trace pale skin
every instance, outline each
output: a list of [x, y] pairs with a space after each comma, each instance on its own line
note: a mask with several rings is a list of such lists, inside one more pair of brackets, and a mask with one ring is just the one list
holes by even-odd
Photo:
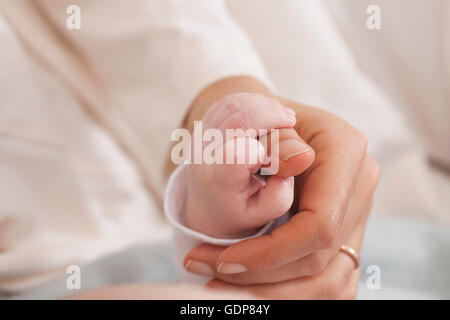
[[[238, 238], [254, 234], [257, 229], [287, 212], [292, 204], [294, 196], [294, 176], [300, 174], [312, 164], [314, 157], [314, 150], [303, 142], [292, 128], [295, 124], [295, 113], [290, 109], [281, 105], [278, 101], [259, 94], [249, 93], [240, 93], [228, 96], [216, 102], [206, 113], [202, 120], [204, 128], [216, 128], [219, 133], [231, 129], [242, 129], [239, 137], [230, 137], [224, 142], [210, 145], [219, 150], [221, 161], [225, 162], [225, 157], [234, 156], [231, 163], [212, 164], [205, 163], [186, 166], [188, 191], [185, 213], [185, 223], [190, 228], [217, 238]], [[277, 129], [281, 130], [280, 138], [272, 133], [267, 141], [257, 139], [259, 129]], [[255, 177], [259, 169], [276, 170], [275, 166], [281, 168], [265, 179]], [[270, 150], [271, 155], [279, 161], [272, 161], [273, 167], [262, 164], [266, 158], [266, 150]], [[238, 164], [236, 159], [240, 156], [243, 163]]]
[[[327, 112], [273, 95], [258, 81], [245, 77], [236, 77], [222, 80], [205, 89], [193, 103], [191, 109], [186, 118], [185, 126], [191, 129], [193, 120], [200, 120], [213, 103], [233, 93], [244, 92], [258, 93], [278, 100], [281, 104], [294, 110], [297, 116], [297, 121], [294, 128], [300, 138], [308, 144], [315, 152], [314, 162], [304, 174], [296, 177], [294, 211], [298, 213], [284, 225], [276, 229], [270, 234], [242, 242], [226, 248], [204, 244], [192, 250], [185, 258], [185, 264], [189, 260], [208, 264], [214, 272], [214, 279], [206, 287], [221, 289], [230, 289], [252, 293], [261, 297], [279, 299], [351, 299], [356, 296], [360, 270], [354, 268], [354, 263], [349, 257], [338, 251], [341, 245], [346, 244], [360, 251], [366, 222], [370, 211], [373, 194], [379, 178], [379, 169], [374, 159], [366, 154], [367, 141], [359, 131], [341, 119]], [[225, 273], [224, 264], [240, 265], [244, 268], [232, 268], [238, 273]]]
[[[233, 290], [229, 293], [236, 298], [253, 297], [276, 299], [352, 299], [356, 297], [360, 270], [355, 268], [353, 260], [339, 251], [340, 245], [345, 244], [359, 251], [361, 247], [366, 223], [371, 207], [372, 198], [379, 178], [378, 164], [366, 153], [367, 141], [361, 133], [343, 120], [325, 111], [276, 96], [257, 80], [247, 77], [233, 77], [218, 81], [204, 89], [193, 102], [182, 126], [192, 131], [194, 120], [201, 120], [213, 103], [235, 93], [256, 93], [278, 101], [295, 112], [297, 121], [292, 129], [284, 129], [284, 139], [299, 139], [311, 147], [312, 151], [291, 159], [297, 164], [281, 163], [280, 175], [286, 177], [305, 172], [295, 177], [293, 211], [297, 213], [285, 224], [266, 235], [238, 243], [227, 248], [203, 244], [190, 251], [185, 258], [185, 266], [190, 261], [208, 264], [215, 279], [209, 282], [206, 287], [223, 290]], [[151, 285], [132, 285], [123, 287], [107, 288], [84, 294], [76, 298], [158, 298], [159, 288]], [[163, 287], [170, 292], [181, 292], [176, 285]], [[173, 170], [175, 165], [168, 159], [167, 174]], [[244, 268], [224, 268], [224, 264], [238, 265]], [[203, 298], [211, 293], [198, 289]]]
[[135, 284], [123, 284], [91, 290], [75, 295], [71, 296], [65, 299], [84, 300], [120, 300], [124, 299], [135, 300], [171, 300], [178, 299], [182, 300], [186, 299], [201, 300], [214, 300], [247, 299], [258, 299], [253, 295], [240, 292], [222, 292], [215, 290], [210, 290], [196, 286], [173, 284], [153, 284], [137, 283]]

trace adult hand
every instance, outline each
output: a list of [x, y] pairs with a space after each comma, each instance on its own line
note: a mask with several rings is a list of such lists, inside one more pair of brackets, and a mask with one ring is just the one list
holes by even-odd
[[241, 242], [227, 248], [204, 244], [197, 247], [187, 254], [185, 261], [192, 260], [209, 264], [215, 272], [215, 279], [206, 286], [214, 288], [242, 290], [251, 292], [265, 298], [286, 299], [299, 299], [354, 298], [356, 294], [360, 270], [356, 269], [352, 259], [339, 251], [342, 243], [360, 251], [366, 221], [371, 207], [372, 197], [378, 180], [379, 172], [377, 164], [366, 152], [367, 141], [360, 132], [341, 119], [325, 111], [280, 98], [282, 104], [293, 109], [297, 115], [296, 132], [314, 149], [316, 156], [313, 165], [302, 175], [296, 177], [296, 190], [295, 215], [285, 224], [275, 229], [269, 234]]

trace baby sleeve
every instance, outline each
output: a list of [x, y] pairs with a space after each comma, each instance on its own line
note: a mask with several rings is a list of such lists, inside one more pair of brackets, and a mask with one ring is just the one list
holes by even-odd
[[228, 246], [244, 240], [257, 237], [268, 233], [278, 226], [289, 220], [289, 213], [269, 222], [261, 228], [254, 234], [246, 238], [234, 239], [215, 238], [189, 228], [185, 226], [184, 219], [184, 211], [187, 193], [187, 165], [179, 165], [171, 175], [168, 182], [165, 194], [164, 203], [164, 211], [167, 218], [174, 228], [174, 232], [173, 236], [174, 240], [175, 263], [177, 272], [181, 279], [185, 281], [200, 284], [204, 284], [212, 278], [209, 277], [196, 275], [188, 272], [184, 269], [183, 262], [186, 255], [193, 248], [202, 243], [206, 243], [223, 246]]

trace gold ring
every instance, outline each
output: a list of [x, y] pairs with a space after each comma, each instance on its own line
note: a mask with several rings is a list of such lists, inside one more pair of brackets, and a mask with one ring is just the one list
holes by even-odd
[[360, 265], [360, 257], [356, 250], [351, 247], [346, 245], [342, 245], [340, 249], [340, 251], [341, 251], [347, 255], [354, 261], [355, 265], [355, 269], [357, 269]]

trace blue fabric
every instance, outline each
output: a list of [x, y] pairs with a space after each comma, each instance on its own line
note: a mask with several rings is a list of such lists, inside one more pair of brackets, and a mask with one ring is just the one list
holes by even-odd
[[6, 298], [13, 299], [54, 299], [64, 297], [94, 288], [123, 283], [131, 283], [140, 282], [153, 283], [173, 281], [177, 280], [176, 272], [174, 267], [173, 250], [171, 243], [165, 242], [156, 244], [135, 246], [105, 257], [89, 265], [81, 266], [81, 290], [68, 290], [66, 284], [67, 275], [51, 282], [18, 295], [12, 295]]
[[[362, 252], [362, 275], [359, 290], [359, 299], [450, 299], [450, 226], [437, 224], [422, 220], [402, 219], [375, 219], [369, 222]], [[381, 272], [381, 289], [377, 290], [368, 288], [367, 281], [370, 275], [366, 271], [369, 265], [379, 265]]]
[[[395, 219], [374, 219], [369, 221], [362, 252], [362, 273], [358, 299], [450, 299], [450, 227], [419, 220]], [[99, 260], [94, 263], [82, 267], [82, 291], [107, 285], [130, 282], [164, 282], [177, 280], [172, 257], [173, 248], [169, 242], [149, 245], [142, 245], [127, 249]], [[53, 299], [70, 295], [80, 291], [67, 290], [66, 285], [66, 276], [52, 282], [18, 295], [9, 296], [13, 299]], [[368, 289], [366, 282], [370, 275], [366, 272], [369, 265], [378, 265], [381, 271], [381, 289]]]

